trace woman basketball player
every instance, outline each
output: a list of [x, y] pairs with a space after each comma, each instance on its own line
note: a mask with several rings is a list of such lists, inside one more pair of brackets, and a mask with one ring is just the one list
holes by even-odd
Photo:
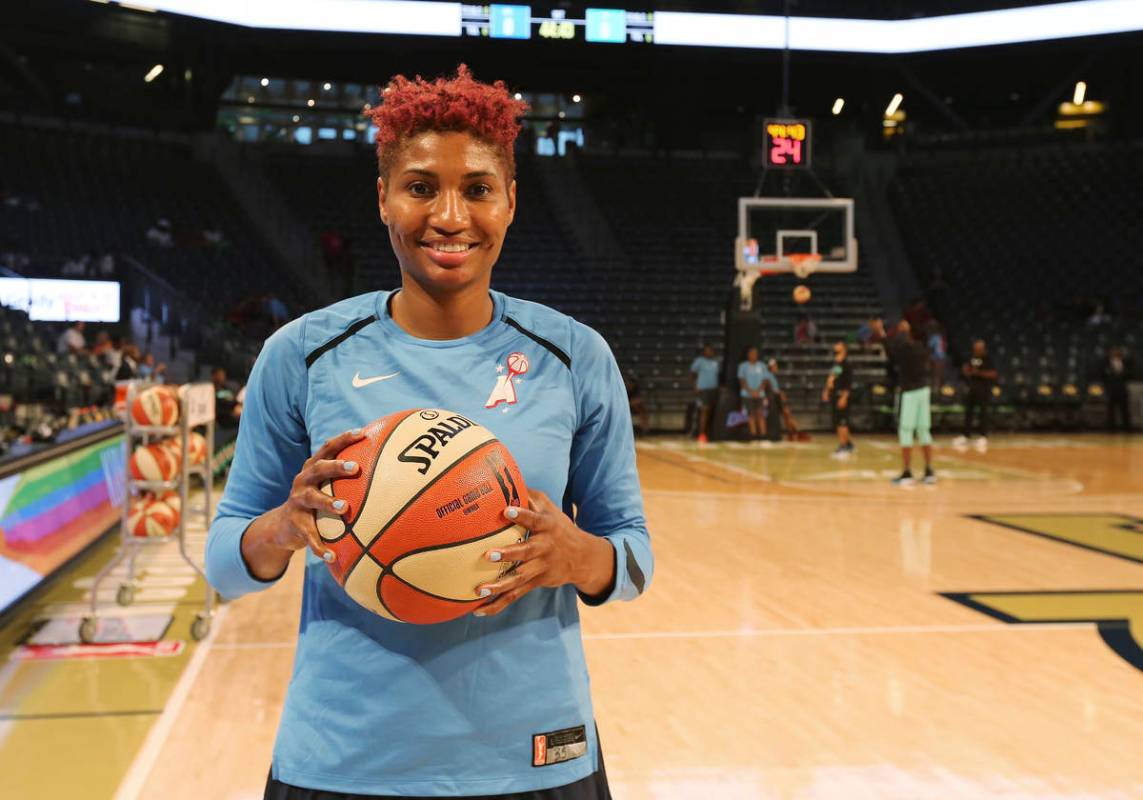
[[[235, 460], [207, 545], [208, 578], [228, 598], [267, 588], [283, 574], [294, 551], [305, 550], [304, 596], [295, 664], [278, 731], [265, 798], [296, 800], [372, 797], [500, 797], [554, 800], [591, 800], [610, 797], [595, 726], [579, 626], [577, 598], [589, 605], [635, 598], [646, 589], [654, 567], [636, 470], [631, 420], [620, 372], [604, 340], [592, 330], [548, 308], [490, 291], [490, 277], [516, 209], [513, 145], [525, 105], [509, 96], [502, 83], [479, 84], [462, 65], [452, 80], [393, 79], [371, 116], [377, 127], [379, 209], [401, 268], [401, 288], [347, 299], [288, 323], [267, 340], [250, 377]], [[358, 465], [334, 457], [362, 433], [343, 430], [402, 409], [427, 405], [452, 409], [490, 428], [517, 459], [534, 500], [531, 509], [508, 509], [504, 514], [533, 531], [527, 542], [485, 554], [490, 561], [520, 561], [519, 567], [495, 583], [473, 587], [474, 597], [490, 598], [473, 615], [434, 626], [403, 625], [375, 616], [347, 596], [321, 560], [330, 556], [315, 530], [314, 511], [345, 511], [318, 489], [324, 480], [357, 473]]]

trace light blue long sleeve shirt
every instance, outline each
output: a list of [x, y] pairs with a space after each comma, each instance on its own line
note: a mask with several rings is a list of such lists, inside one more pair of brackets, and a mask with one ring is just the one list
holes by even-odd
[[[615, 585], [607, 596], [589, 603], [633, 599], [646, 590], [653, 574], [653, 557], [642, 504], [628, 404], [621, 375], [606, 343], [595, 331], [549, 308], [493, 293], [493, 322], [468, 338], [446, 341], [419, 340], [405, 332], [388, 315], [389, 292], [376, 292], [346, 300], [288, 323], [267, 340], [249, 379], [233, 467], [207, 541], [207, 578], [224, 596], [233, 598], [272, 585], [252, 577], [241, 555], [241, 537], [253, 519], [284, 502], [302, 463], [330, 437], [401, 409], [431, 406], [455, 411], [489, 428], [512, 452], [529, 487], [541, 490], [575, 516], [577, 526], [612, 543], [615, 556]], [[346, 793], [437, 796], [495, 794], [551, 788], [582, 779], [598, 769], [597, 745], [575, 588], [534, 589], [499, 615], [423, 626], [391, 622], [366, 610], [348, 596], [320, 560], [306, 550], [303, 602], [295, 664], [273, 754], [272, 775], [287, 784]], [[519, 352], [527, 358], [527, 372], [510, 369], [508, 356]], [[539, 767], [537, 737], [554, 732], [545, 742], [548, 764]]]

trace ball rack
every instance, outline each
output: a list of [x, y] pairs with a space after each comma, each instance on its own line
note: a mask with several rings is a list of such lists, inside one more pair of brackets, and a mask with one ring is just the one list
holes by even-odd
[[[156, 384], [132, 380], [126, 387], [125, 422], [125, 465], [137, 444], [148, 445], [169, 437], [178, 437], [181, 454], [178, 472], [171, 480], [161, 481], [134, 479], [127, 468], [124, 482], [125, 494], [121, 512], [120, 541], [115, 554], [96, 576], [91, 588], [90, 614], [82, 619], [79, 631], [80, 640], [85, 643], [95, 643], [99, 627], [99, 590], [101, 585], [122, 562], [127, 561], [127, 573], [116, 594], [116, 602], [122, 606], [131, 605], [135, 598], [136, 559], [144, 548], [168, 542], [173, 535], [177, 540], [181, 557], [203, 581], [206, 587], [204, 608], [197, 612], [190, 628], [190, 637], [197, 642], [209, 634], [216, 604], [216, 593], [206, 581], [205, 570], [187, 551], [186, 534], [188, 517], [201, 514], [204, 530], [209, 528], [212, 510], [212, 443], [214, 438], [214, 386], [209, 383], [187, 384], [177, 390], [179, 412], [177, 424], [170, 426], [141, 425], [135, 422], [131, 413], [135, 397]], [[127, 525], [132, 505], [145, 491], [157, 496], [164, 491], [178, 491], [180, 503], [177, 525], [169, 536], [135, 537]], [[191, 464], [188, 455], [189, 436], [197, 428], [201, 428], [207, 443], [205, 456], [201, 464]], [[191, 507], [188, 500], [191, 477], [196, 477], [202, 482], [202, 503]]]

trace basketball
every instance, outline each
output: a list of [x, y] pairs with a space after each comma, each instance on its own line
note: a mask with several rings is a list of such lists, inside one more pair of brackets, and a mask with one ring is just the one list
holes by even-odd
[[155, 481], [164, 481], [171, 480], [178, 470], [178, 460], [169, 448], [160, 443], [136, 446], [129, 460], [129, 469], [131, 477], [138, 480]]
[[478, 584], [495, 581], [513, 565], [489, 562], [482, 556], [491, 549], [517, 543], [527, 538], [527, 530], [504, 519], [503, 510], [510, 505], [527, 507], [528, 493], [515, 460], [490, 431], [459, 414], [441, 409], [408, 409], [380, 419], [365, 428], [365, 438], [344, 449], [337, 457], [358, 461], [359, 474], [325, 483], [321, 490], [348, 503], [345, 515], [316, 514], [318, 531], [336, 557], [328, 569], [356, 602], [388, 620], [420, 624], [445, 622], [465, 615], [487, 601], [475, 595]]
[[507, 361], [508, 368], [510, 372], [516, 375], [520, 375], [524, 374], [528, 371], [529, 365], [528, 358], [522, 353], [516, 352], [509, 355]]
[[162, 493], [158, 499], [162, 502], [166, 504], [178, 514], [181, 513], [181, 498], [178, 492], [173, 490], [169, 490]]
[[793, 298], [796, 303], [800, 304], [804, 304], [810, 301], [812, 294], [811, 290], [806, 285], [798, 285], [793, 291]]
[[145, 496], [132, 504], [127, 523], [130, 534], [136, 537], [144, 538], [168, 536], [174, 531], [178, 524], [178, 512], [166, 503], [149, 496]]
[[171, 426], [177, 423], [179, 414], [179, 406], [177, 396], [170, 388], [163, 386], [155, 386], [147, 389], [140, 393], [133, 401], [131, 412], [133, 421], [138, 425], [159, 426]]
[[155, 443], [167, 451], [176, 464], [176, 468], [181, 462], [183, 454], [181, 447], [181, 443], [178, 437], [168, 437]]
[[188, 436], [187, 445], [187, 455], [191, 464], [196, 465], [204, 463], [207, 455], [207, 444], [204, 436], [200, 433], [192, 431]]

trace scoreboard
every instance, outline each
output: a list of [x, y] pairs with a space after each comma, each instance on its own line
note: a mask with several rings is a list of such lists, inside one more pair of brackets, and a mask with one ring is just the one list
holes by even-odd
[[653, 44], [654, 14], [649, 12], [610, 8], [585, 8], [582, 16], [564, 9], [541, 10], [528, 5], [495, 4], [487, 5], [462, 4], [461, 9], [463, 35], [501, 39], [541, 39], [621, 44], [629, 42]]
[[807, 119], [765, 119], [764, 124], [764, 166], [769, 169], [800, 169], [809, 167], [811, 159], [811, 122]]

